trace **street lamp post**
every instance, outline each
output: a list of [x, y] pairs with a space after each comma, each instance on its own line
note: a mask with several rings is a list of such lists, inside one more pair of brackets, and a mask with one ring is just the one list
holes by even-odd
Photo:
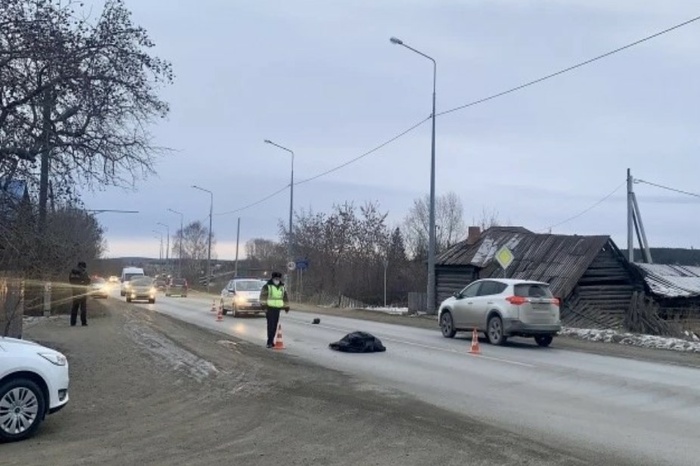
[[162, 262], [163, 256], [163, 237], [162, 232], [160, 232], [156, 230], [151, 230], [159, 236], [155, 236], [155, 238], [160, 240], [159, 255], [159, 260], [161, 260]]
[[[285, 147], [275, 143], [267, 139], [263, 142], [270, 144], [291, 154], [291, 168], [290, 191], [289, 223], [288, 230], [288, 259], [290, 262], [294, 261], [293, 254], [293, 228], [294, 184], [294, 161], [295, 155], [293, 151]], [[289, 292], [291, 293], [292, 287], [291, 283], [292, 279], [292, 274], [287, 272], [287, 284]]]
[[436, 304], [435, 294], [436, 290], [435, 276], [436, 246], [435, 217], [435, 191], [436, 137], [436, 80], [437, 68], [436, 61], [431, 57], [407, 45], [402, 41], [395, 37], [391, 37], [390, 42], [404, 47], [430, 60], [433, 64], [432, 120], [431, 153], [430, 194], [429, 225], [428, 275], [427, 298], [428, 312], [433, 312]]
[[170, 239], [169, 227], [168, 225], [158, 221], [157, 225], [162, 226], [166, 228], [167, 236], [166, 247], [165, 254], [166, 264], [169, 265], [169, 259]]
[[179, 275], [178, 273], [179, 278], [182, 278], [182, 273], [183, 251], [184, 225], [184, 214], [169, 208], [167, 210], [172, 213], [179, 215], [181, 220], [180, 225], [179, 253]]
[[193, 185], [192, 188], [205, 192], [209, 193], [210, 197], [209, 229], [208, 242], [207, 274], [206, 284], [208, 293], [210, 290], [211, 276], [211, 252], [212, 232], [213, 210], [213, 192], [195, 185]]

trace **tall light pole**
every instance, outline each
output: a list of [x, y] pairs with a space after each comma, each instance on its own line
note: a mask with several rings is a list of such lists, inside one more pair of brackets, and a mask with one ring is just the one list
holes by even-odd
[[[263, 142], [270, 144], [291, 154], [291, 168], [290, 191], [289, 225], [288, 228], [288, 258], [289, 262], [294, 261], [293, 254], [293, 215], [294, 183], [294, 159], [295, 155], [293, 151], [285, 147], [275, 143], [267, 139]], [[289, 292], [291, 293], [292, 287], [291, 283], [292, 279], [292, 274], [287, 272], [287, 284]]]
[[162, 232], [160, 232], [156, 230], [151, 230], [159, 236], [155, 236], [155, 238], [160, 240], [159, 257], [160, 260], [164, 259], [163, 258], [163, 237]]
[[212, 232], [213, 210], [213, 192], [195, 185], [193, 185], [192, 188], [205, 192], [209, 193], [210, 197], [210, 203], [209, 224], [208, 247], [207, 270], [207, 292], [211, 291], [210, 290], [211, 274], [211, 252]]
[[234, 278], [238, 278], [238, 264], [239, 252], [240, 230], [240, 225], [241, 219], [242, 218], [238, 217], [237, 222], [237, 229], [236, 244], [235, 263], [234, 274]]
[[407, 45], [402, 41], [395, 37], [391, 37], [390, 42], [404, 47], [430, 60], [433, 64], [432, 120], [431, 155], [430, 194], [429, 225], [428, 275], [427, 296], [428, 312], [434, 312], [436, 303], [435, 293], [436, 291], [435, 263], [436, 259], [435, 203], [435, 174], [436, 152], [435, 148], [436, 138], [436, 80], [437, 68], [436, 61], [431, 57]]
[[166, 248], [165, 253], [166, 264], [169, 265], [169, 259], [170, 239], [169, 227], [168, 225], [158, 221], [157, 225], [162, 226], [166, 228], [167, 236]]
[[179, 253], [179, 277], [177, 278], [182, 278], [182, 273], [183, 251], [184, 227], [184, 214], [169, 208], [167, 210], [172, 213], [179, 215], [181, 220], [180, 225]]

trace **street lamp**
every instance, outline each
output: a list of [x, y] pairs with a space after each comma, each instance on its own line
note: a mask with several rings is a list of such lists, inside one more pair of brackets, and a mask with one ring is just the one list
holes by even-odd
[[170, 238], [169, 227], [168, 225], [158, 221], [157, 225], [165, 227], [167, 232], [166, 252], [165, 257], [166, 255], [166, 264], [169, 264], [169, 258]]
[[[285, 147], [275, 143], [267, 139], [263, 141], [267, 144], [270, 144], [291, 154], [291, 168], [290, 191], [289, 225], [288, 228], [288, 259], [290, 262], [294, 260], [293, 257], [293, 209], [294, 187], [294, 157], [295, 155], [293, 151]], [[292, 287], [291, 282], [292, 274], [288, 272], [287, 277], [287, 284], [290, 294]]]
[[163, 256], [163, 237], [162, 232], [161, 232], [157, 230], [151, 230], [159, 236], [155, 236], [155, 238], [160, 240], [159, 259], [162, 260]]
[[433, 64], [433, 78], [432, 111], [431, 163], [430, 184], [429, 234], [428, 267], [428, 280], [427, 295], [428, 311], [433, 312], [436, 304], [435, 293], [436, 284], [435, 281], [436, 242], [435, 221], [435, 167], [436, 157], [435, 153], [436, 133], [435, 127], [436, 113], [436, 80], [437, 68], [436, 61], [431, 57], [407, 45], [402, 41], [395, 37], [391, 37], [390, 42], [404, 47], [430, 60]]
[[190, 187], [210, 194], [210, 203], [209, 224], [208, 247], [207, 270], [207, 292], [211, 291], [210, 290], [211, 272], [211, 253], [212, 231], [213, 207], [213, 192], [204, 188], [194, 185]]
[[179, 278], [182, 278], [182, 273], [183, 251], [184, 227], [184, 214], [178, 211], [168, 208], [167, 210], [172, 213], [179, 215], [181, 220], [180, 225], [179, 253]]

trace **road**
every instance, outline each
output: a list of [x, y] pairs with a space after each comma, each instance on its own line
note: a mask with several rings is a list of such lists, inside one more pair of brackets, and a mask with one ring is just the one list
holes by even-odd
[[[697, 434], [700, 430], [700, 371], [696, 369], [562, 350], [555, 348], [541, 349], [525, 340], [500, 348], [481, 343], [481, 356], [469, 355], [469, 338], [446, 339], [437, 331], [322, 315], [320, 325], [311, 325], [312, 315], [293, 313], [282, 316], [283, 334], [287, 354], [357, 376], [374, 385], [402, 391], [434, 405], [487, 422], [550, 444], [601, 452], [611, 459], [639, 464], [670, 465], [697, 464], [700, 450]], [[190, 297], [186, 299], [160, 298], [155, 305], [139, 305], [202, 327], [217, 330], [260, 345], [265, 343], [265, 318], [224, 318], [224, 322], [216, 322], [209, 299]], [[387, 347], [387, 353], [364, 355], [338, 353], [330, 350], [328, 344], [355, 330], [367, 331], [379, 337]]]

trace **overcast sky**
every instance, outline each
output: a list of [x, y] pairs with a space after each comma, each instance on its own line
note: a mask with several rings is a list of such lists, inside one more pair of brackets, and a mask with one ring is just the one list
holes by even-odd
[[[86, 196], [89, 209], [139, 209], [136, 215], [101, 214], [100, 219], [107, 229], [108, 255], [158, 255], [157, 221], [179, 228], [179, 218], [166, 209], [182, 210], [187, 221], [208, 219], [209, 195], [189, 188], [196, 183], [215, 192], [214, 223], [219, 258], [234, 257], [237, 215], [241, 217], [241, 243], [252, 237], [278, 238], [278, 220], [288, 218], [289, 190], [238, 214], [219, 215], [261, 199], [289, 183], [289, 154], [262, 142], [267, 138], [296, 151], [296, 180], [309, 178], [361, 154], [430, 115], [432, 75], [430, 61], [388, 41], [393, 34], [438, 61], [437, 107], [439, 112], [497, 93], [608, 51], [700, 14], [696, 0], [635, 1], [629, 0], [385, 0], [370, 1], [206, 0], [179, 3], [169, 0], [126, 0], [136, 22], [148, 29], [159, 55], [172, 61], [177, 81], [163, 93], [172, 106], [170, 118], [152, 129], [159, 143], [177, 151], [157, 164], [158, 175], [139, 184], [135, 193], [112, 189]], [[613, 196], [585, 214], [553, 228], [554, 233], [611, 234], [620, 247], [626, 247], [625, 173], [628, 166], [639, 179], [696, 192], [700, 163], [700, 21], [590, 65], [506, 96], [437, 118], [437, 193], [456, 192], [463, 200], [467, 224], [485, 209], [498, 211], [501, 220], [539, 232], [585, 210], [619, 187]], [[332, 174], [295, 187], [295, 206], [326, 212], [335, 203], [377, 201], [398, 224], [415, 199], [429, 190], [430, 124], [426, 124], [377, 152]], [[651, 246], [700, 247], [700, 200], [640, 184], [635, 186]]]

